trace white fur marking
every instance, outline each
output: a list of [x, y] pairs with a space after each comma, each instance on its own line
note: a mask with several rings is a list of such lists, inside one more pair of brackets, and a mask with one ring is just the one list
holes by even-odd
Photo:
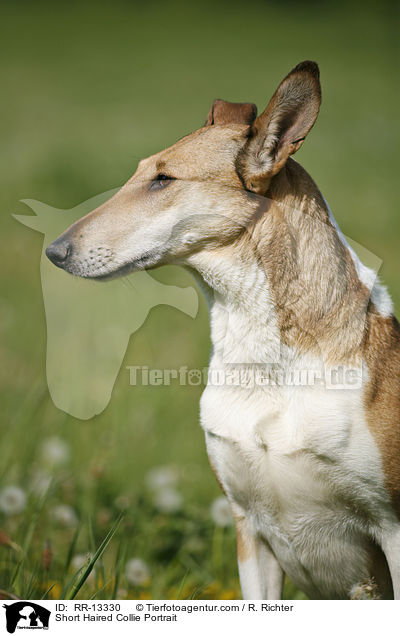
[[325, 203], [329, 212], [330, 219], [335, 228], [342, 243], [348, 250], [353, 260], [359, 280], [371, 291], [371, 299], [377, 310], [382, 316], [387, 317], [393, 315], [393, 304], [386, 287], [380, 281], [377, 272], [363, 264], [359, 257], [349, 243], [339, 227], [325, 198], [324, 199]]

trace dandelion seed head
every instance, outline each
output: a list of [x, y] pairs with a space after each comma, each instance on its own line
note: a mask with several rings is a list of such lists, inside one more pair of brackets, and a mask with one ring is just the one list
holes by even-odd
[[20, 488], [11, 484], [10, 486], [7, 486], [0, 490], [0, 508], [5, 514], [10, 516], [19, 513], [23, 511], [26, 505], [26, 495], [24, 491]]
[[145, 586], [149, 584], [150, 580], [150, 572], [149, 568], [146, 563], [142, 560], [138, 558], [134, 558], [127, 561], [125, 568], [125, 576], [127, 580], [131, 585], [140, 586]]
[[215, 524], [220, 527], [225, 527], [229, 526], [233, 524], [233, 519], [229, 503], [226, 497], [222, 496], [214, 500], [211, 505], [210, 512], [212, 518]]
[[176, 490], [172, 488], [163, 488], [156, 492], [153, 498], [153, 502], [156, 508], [161, 512], [169, 514], [176, 513], [181, 509], [182, 505], [182, 497], [180, 493]]
[[42, 443], [41, 450], [41, 457], [46, 464], [50, 466], [59, 466], [65, 464], [69, 460], [70, 454], [70, 446], [62, 438], [54, 436], [48, 438]]
[[177, 469], [173, 466], [160, 466], [152, 469], [148, 472], [145, 478], [146, 485], [149, 489], [154, 491], [163, 488], [173, 488], [177, 485], [178, 481], [178, 474]]
[[77, 554], [72, 558], [71, 563], [72, 567], [74, 570], [78, 570], [87, 565], [92, 557], [92, 553], [89, 552], [85, 554]]
[[78, 523], [78, 519], [77, 515], [75, 511], [71, 506], [65, 504], [61, 504], [54, 507], [51, 511], [51, 516], [54, 522], [63, 527], [76, 527]]

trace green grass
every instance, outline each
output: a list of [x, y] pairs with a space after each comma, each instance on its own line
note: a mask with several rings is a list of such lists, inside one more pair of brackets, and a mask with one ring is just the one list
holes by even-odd
[[[135, 170], [138, 159], [173, 143], [176, 139], [202, 124], [214, 97], [256, 102], [261, 110], [284, 74], [303, 58], [317, 59], [322, 69], [323, 103], [318, 123], [297, 158], [318, 182], [344, 232], [383, 260], [382, 278], [388, 283], [396, 304], [400, 299], [397, 271], [399, 266], [398, 161], [396, 17], [390, 4], [270, 3], [253, 0], [247, 3], [197, 4], [193, 6], [154, 2], [146, 7], [124, 2], [87, 4], [3, 3], [0, 27], [1, 111], [0, 191], [2, 256], [0, 309], [1, 349], [1, 450], [0, 487], [14, 483], [29, 494], [24, 513], [0, 517], [0, 526], [10, 539], [0, 537], [0, 588], [9, 594], [31, 598], [87, 597], [235, 598], [239, 596], [233, 528], [216, 528], [208, 509], [220, 492], [208, 464], [198, 417], [199, 387], [130, 387], [126, 365], [145, 364], [155, 368], [187, 366], [200, 369], [207, 364], [209, 352], [208, 320], [204, 300], [195, 321], [168, 307], [155, 307], [143, 327], [132, 337], [108, 409], [85, 423], [58, 411], [48, 396], [45, 373], [46, 329], [40, 283], [39, 260], [43, 238], [12, 220], [11, 212], [29, 213], [19, 199], [32, 198], [66, 209], [124, 182]], [[175, 514], [161, 513], [155, 505], [144, 476], [154, 467], [162, 465], [176, 466], [182, 508]], [[54, 435], [66, 441], [72, 453], [64, 465], [47, 468], [41, 452], [42, 441]], [[141, 586], [130, 585], [125, 575], [125, 562], [134, 557], [147, 562], [151, 579]], [[151, 274], [160, 280], [182, 286], [194, 283], [186, 273], [170, 266]], [[96, 553], [108, 536], [109, 541], [86, 581], [82, 581], [92, 563], [74, 570], [72, 563], [76, 554]], [[63, 527], [52, 518], [55, 506], [70, 505], [78, 517], [74, 527]], [[45, 497], [38, 497], [30, 486], [41, 470], [54, 478]], [[289, 583], [285, 590], [286, 598], [303, 598]], [[125, 515], [116, 528], [122, 506]]]

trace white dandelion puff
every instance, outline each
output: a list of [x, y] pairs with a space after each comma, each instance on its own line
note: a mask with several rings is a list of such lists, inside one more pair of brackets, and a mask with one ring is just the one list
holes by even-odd
[[229, 503], [226, 497], [221, 496], [214, 500], [211, 505], [210, 512], [212, 518], [215, 524], [220, 527], [225, 527], [229, 526], [233, 524], [233, 519]]
[[159, 490], [155, 494], [153, 500], [154, 505], [159, 511], [164, 513], [171, 514], [177, 512], [181, 509], [182, 505], [182, 497], [180, 493], [176, 490], [172, 488], [164, 488]]
[[82, 568], [88, 564], [92, 557], [92, 553], [89, 552], [85, 554], [77, 554], [72, 558], [71, 563], [72, 567], [74, 570], [78, 570]]
[[152, 469], [148, 472], [145, 479], [146, 485], [149, 489], [154, 491], [159, 489], [166, 488], [173, 488], [177, 485], [178, 481], [178, 474], [177, 469], [173, 466], [160, 466]]
[[71, 506], [65, 504], [61, 504], [54, 507], [51, 511], [51, 516], [54, 522], [63, 527], [75, 527], [78, 523], [78, 519], [77, 515], [75, 511]]
[[118, 588], [116, 598], [119, 599], [125, 599], [127, 595], [128, 592], [127, 591], [125, 588]]
[[[88, 565], [93, 556], [92, 553], [89, 552], [85, 554], [77, 554], [72, 558], [71, 563], [72, 569], [78, 571], [80, 570]], [[94, 568], [90, 573], [88, 577], [89, 580], [93, 580], [95, 576]]]
[[5, 514], [10, 516], [19, 513], [23, 511], [26, 505], [26, 495], [24, 491], [20, 488], [16, 486], [11, 485], [3, 488], [0, 492], [0, 508]]
[[125, 576], [127, 580], [131, 585], [140, 586], [145, 586], [149, 584], [150, 580], [150, 572], [149, 568], [146, 563], [142, 560], [138, 558], [134, 558], [127, 561], [125, 568]]
[[43, 443], [41, 449], [41, 457], [46, 464], [50, 466], [57, 466], [64, 465], [70, 459], [70, 447], [64, 440], [59, 437], [54, 436], [46, 439]]

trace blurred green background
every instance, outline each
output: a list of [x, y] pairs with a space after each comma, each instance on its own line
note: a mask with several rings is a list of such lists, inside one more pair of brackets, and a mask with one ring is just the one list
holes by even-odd
[[[143, 5], [116, 0], [111, 3], [2, 3], [0, 29], [1, 102], [0, 192], [1, 210], [1, 373], [0, 594], [36, 598], [74, 595], [101, 598], [239, 598], [233, 527], [213, 502], [221, 494], [209, 467], [198, 417], [199, 387], [130, 387], [126, 365], [143, 364], [155, 368], [206, 367], [209, 354], [208, 316], [203, 298], [195, 321], [172, 308], [157, 306], [130, 343], [107, 411], [89, 421], [79, 421], [57, 410], [48, 396], [45, 373], [46, 331], [39, 270], [42, 236], [15, 222], [10, 213], [30, 214], [19, 199], [34, 198], [59, 208], [70, 208], [95, 195], [122, 184], [133, 173], [140, 158], [160, 150], [203, 123], [213, 98], [256, 102], [261, 111], [280, 80], [299, 60], [314, 59], [320, 64], [324, 100], [317, 124], [297, 158], [317, 181], [344, 232], [384, 261], [380, 274], [390, 288], [396, 306], [400, 300], [398, 191], [398, 17], [395, 3], [314, 2], [201, 2], [193, 5], [153, 1]], [[96, 550], [123, 509], [126, 515], [80, 592], [72, 591], [85, 569], [85, 555]], [[193, 284], [191, 277], [179, 268], [167, 267], [152, 273], [158, 280], [182, 286]], [[305, 598], [288, 582], [285, 592], [287, 598]]]

